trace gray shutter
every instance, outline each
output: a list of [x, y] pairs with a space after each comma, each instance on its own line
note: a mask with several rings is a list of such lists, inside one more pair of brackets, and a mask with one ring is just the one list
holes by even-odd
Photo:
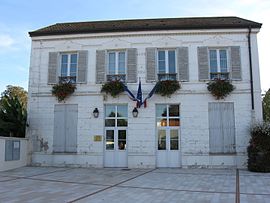
[[11, 161], [13, 158], [13, 141], [11, 140], [5, 140], [5, 161]]
[[147, 82], [151, 82], [156, 80], [156, 49], [154, 48], [146, 48], [146, 70], [147, 74], [146, 79]]
[[132, 83], [136, 83], [137, 81], [137, 49], [133, 48], [129, 49], [127, 49], [127, 82]]
[[240, 51], [240, 47], [238, 46], [232, 46], [231, 49], [231, 72], [232, 80], [241, 80], [241, 62]]
[[13, 143], [13, 160], [20, 160], [20, 140], [14, 140]]
[[208, 80], [209, 78], [209, 73], [208, 56], [208, 51], [207, 47], [198, 47], [198, 59], [199, 75], [199, 80]]
[[224, 139], [224, 152], [227, 153], [234, 153], [235, 151], [235, 126], [234, 109], [234, 105], [231, 101], [230, 103], [226, 102], [227, 103], [223, 103], [221, 108], [222, 108], [221, 116], [223, 133]]
[[212, 102], [214, 103], [209, 103], [209, 130], [210, 152], [213, 153], [231, 153], [235, 152], [235, 129], [234, 108], [234, 104], [230, 102]]
[[86, 83], [88, 64], [88, 51], [79, 51], [78, 54], [78, 73], [77, 82], [80, 83]]
[[188, 47], [181, 47], [177, 48], [177, 54], [178, 68], [179, 80], [182, 81], [188, 81], [189, 79], [189, 62]]
[[97, 50], [96, 53], [96, 83], [101, 83], [105, 82], [105, 74], [106, 68], [105, 66], [106, 62], [105, 64], [106, 58], [105, 59], [106, 55], [106, 54], [105, 50]]
[[48, 82], [49, 84], [53, 84], [57, 83], [57, 75], [58, 59], [58, 53], [56, 52], [49, 52], [49, 56], [48, 71]]
[[66, 105], [66, 113], [65, 117], [66, 121], [66, 134], [65, 132], [66, 138], [66, 145], [65, 152], [77, 152], [77, 132], [78, 114], [78, 105]]
[[64, 152], [65, 150], [65, 105], [55, 105], [54, 110], [54, 128], [53, 145], [53, 151], [56, 152]]
[[209, 103], [209, 117], [209, 143], [210, 153], [223, 153], [223, 147], [224, 143], [223, 140], [222, 125], [220, 107], [220, 103], [214, 102], [216, 103]]

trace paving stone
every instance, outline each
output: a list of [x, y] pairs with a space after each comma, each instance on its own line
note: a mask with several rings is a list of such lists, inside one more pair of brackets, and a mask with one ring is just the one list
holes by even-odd
[[89, 202], [102, 203], [108, 202], [113, 203], [125, 202], [126, 203], [162, 203], [166, 202], [171, 203], [177, 202], [192, 203], [223, 203], [234, 202], [234, 194], [212, 193], [185, 192], [161, 190], [154, 189], [154, 190], [145, 189], [137, 188], [123, 188], [115, 187], [78, 201], [80, 203], [85, 203]]
[[105, 187], [99, 186], [87, 185], [79, 184], [75, 184], [56, 182], [43, 181], [24, 179], [19, 179], [11, 181], [5, 182], [1, 182], [0, 187], [1, 194], [0, 197], [0, 202], [7, 202], [12, 203], [19, 202], [17, 203], [26, 202], [56, 202], [66, 202], [88, 194], [104, 188]]
[[19, 168], [7, 171], [1, 172], [1, 175], [5, 176], [18, 177], [27, 177], [39, 175], [41, 174], [54, 172], [59, 171], [68, 170], [68, 168], [49, 167], [22, 167], [20, 168]]

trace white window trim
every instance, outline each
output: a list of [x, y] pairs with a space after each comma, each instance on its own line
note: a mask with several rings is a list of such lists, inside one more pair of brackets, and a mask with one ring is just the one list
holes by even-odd
[[177, 64], [178, 64], [177, 59], [177, 50], [173, 48], [168, 48], [170, 49], [157, 49], [156, 54], [156, 66], [157, 74], [161, 74], [159, 72], [159, 62], [158, 64], [159, 60], [158, 53], [160, 51], [165, 51], [165, 74], [169, 74], [169, 61], [168, 52], [170, 51], [174, 51], [175, 53], [175, 72], [173, 72], [177, 74], [177, 69], [178, 71]]
[[[228, 77], [230, 78], [231, 77], [230, 74], [230, 60], [229, 56], [230, 52], [229, 53], [230, 49], [227, 47], [220, 47], [216, 48], [212, 47], [214, 48], [208, 48], [208, 59], [209, 75], [209, 79], [211, 79], [211, 73], [215, 73], [219, 74], [224, 73], [228, 73]], [[220, 56], [219, 58], [220, 54], [219, 55], [220, 51], [221, 50], [226, 50], [227, 62], [227, 72], [221, 72], [220, 61]], [[210, 59], [210, 51], [213, 50], [217, 51], [217, 72], [211, 72]]]
[[[58, 63], [60, 63], [59, 67], [60, 67], [59, 73], [59, 77], [70, 77], [70, 72], [71, 56], [72, 54], [76, 54], [77, 56], [77, 62], [76, 75], [77, 78], [78, 74], [78, 53], [76, 52], [63, 52], [59, 54], [61, 55], [60, 56], [59, 59], [60, 57], [60, 62]], [[67, 69], [67, 76], [62, 76], [61, 73], [62, 75], [61, 71], [62, 67], [61, 68], [62, 62], [62, 55], [68, 55], [68, 59], [67, 66], [68, 64]]]
[[[107, 75], [118, 75], [119, 73], [119, 52], [124, 52], [125, 54], [125, 74], [124, 72], [125, 76], [127, 72], [127, 51], [125, 50], [109, 50], [111, 51], [107, 51]], [[110, 74], [109, 71], [109, 54], [111, 53], [115, 53], [115, 74]]]

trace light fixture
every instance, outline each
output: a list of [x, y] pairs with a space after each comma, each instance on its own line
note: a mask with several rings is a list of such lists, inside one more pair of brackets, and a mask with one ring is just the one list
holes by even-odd
[[93, 112], [94, 118], [98, 118], [99, 114], [99, 112], [98, 108], [95, 108]]
[[132, 114], [134, 118], [138, 117], [138, 111], [136, 107], [135, 106], [132, 112]]

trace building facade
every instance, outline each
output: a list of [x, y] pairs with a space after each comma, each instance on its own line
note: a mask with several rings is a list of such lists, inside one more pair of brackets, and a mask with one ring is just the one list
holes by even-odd
[[[257, 38], [256, 37], [262, 24], [236, 17], [216, 17], [211, 18], [188, 18], [86, 22], [80, 23], [60, 23], [31, 32], [32, 44], [29, 84], [28, 126], [27, 135], [31, 141], [31, 164], [38, 165], [77, 166], [146, 168], [165, 167], [245, 167], [247, 156], [246, 150], [249, 140], [249, 127], [251, 123], [262, 118]], [[141, 80], [142, 97], [146, 98], [158, 80], [170, 79], [180, 81], [181, 89], [169, 97], [165, 97], [155, 94], [147, 100], [147, 106], [138, 108], [138, 116], [134, 117], [132, 112], [136, 104], [125, 91], [115, 98], [100, 92], [101, 88], [106, 81], [116, 79], [122, 80], [133, 94], [137, 95], [138, 85]], [[207, 83], [217, 78], [229, 79], [236, 88], [230, 95], [218, 101], [207, 91]], [[51, 93], [52, 86], [62, 80], [68, 80], [76, 85], [76, 91], [62, 103]], [[92, 113], [96, 109], [99, 113], [98, 118]]]

